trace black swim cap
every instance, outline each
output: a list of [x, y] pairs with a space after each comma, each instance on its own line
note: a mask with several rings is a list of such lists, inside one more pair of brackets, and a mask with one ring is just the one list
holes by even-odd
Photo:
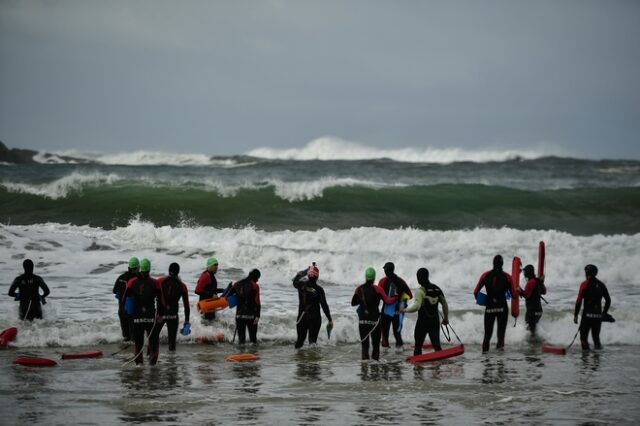
[[252, 280], [257, 282], [261, 276], [261, 274], [259, 270], [257, 269], [253, 269], [249, 274], [249, 278], [253, 279]]
[[34, 264], [32, 260], [30, 259], [25, 259], [23, 262], [23, 268], [25, 272], [26, 273], [30, 274], [33, 273], [34, 268]]
[[493, 268], [496, 269], [502, 269], [503, 265], [503, 259], [501, 255], [496, 255], [493, 259]]
[[524, 274], [525, 277], [529, 278], [533, 278], [535, 275], [534, 268], [533, 266], [529, 264], [530, 265], [526, 265], [523, 270]]
[[589, 277], [589, 276], [596, 277], [598, 273], [598, 269], [595, 265], [591, 264], [587, 264], [584, 269], [586, 276]]
[[172, 276], [176, 276], [179, 274], [180, 268], [179, 264], [174, 262], [175, 263], [171, 263], [169, 267], [169, 274]]
[[418, 270], [416, 275], [418, 283], [422, 285], [425, 285], [429, 283], [429, 270], [423, 267]]
[[383, 271], [384, 269], [385, 273], [393, 273], [395, 269], [395, 267], [394, 263], [390, 262], [388, 262], [383, 266]]

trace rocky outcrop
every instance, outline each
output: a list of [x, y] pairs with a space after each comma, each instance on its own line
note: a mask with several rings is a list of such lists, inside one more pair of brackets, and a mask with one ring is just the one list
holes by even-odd
[[9, 163], [23, 164], [30, 163], [35, 163], [34, 159], [33, 159], [37, 152], [32, 150], [24, 149], [19, 149], [15, 148], [11, 149], [7, 148], [0, 140], [0, 162]]

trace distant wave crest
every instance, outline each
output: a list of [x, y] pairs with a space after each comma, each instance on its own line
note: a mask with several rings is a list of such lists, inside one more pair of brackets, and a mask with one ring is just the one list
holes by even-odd
[[476, 151], [457, 148], [447, 148], [443, 149], [431, 148], [406, 148], [388, 149], [376, 148], [334, 137], [324, 137], [313, 140], [301, 148], [279, 149], [266, 147], [254, 149], [245, 154], [254, 157], [275, 160], [345, 160], [349, 161], [381, 159], [385, 158], [401, 162], [420, 163], [440, 163], [505, 161], [517, 159], [534, 159], [558, 154], [551, 149], [529, 150], [481, 150]]

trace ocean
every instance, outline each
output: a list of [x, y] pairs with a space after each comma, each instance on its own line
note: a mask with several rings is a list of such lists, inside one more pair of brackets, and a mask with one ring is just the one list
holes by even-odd
[[[640, 381], [638, 373], [640, 341], [640, 277], [635, 269], [640, 263], [640, 160], [590, 160], [496, 152], [476, 153], [432, 151], [336, 149], [323, 143], [300, 150], [263, 149], [232, 157], [138, 152], [104, 155], [77, 152], [36, 157], [38, 164], [0, 166], [0, 261], [4, 277], [4, 297], [0, 297], [0, 329], [18, 326], [18, 337], [8, 350], [0, 350], [0, 419], [2, 424], [415, 424], [636, 424], [640, 418]], [[443, 289], [449, 304], [451, 325], [466, 347], [463, 356], [418, 367], [407, 363], [416, 317], [408, 314], [403, 327], [405, 351], [383, 350], [380, 362], [361, 362], [356, 314], [349, 302], [356, 286], [363, 282], [365, 268], [373, 265], [380, 279], [386, 261], [394, 261], [397, 273], [416, 289], [416, 269], [428, 267], [432, 281]], [[125, 365], [133, 350], [122, 346], [112, 285], [131, 255], [150, 259], [154, 276], [165, 274], [171, 261], [181, 264], [181, 277], [190, 289], [192, 335], [179, 337], [177, 353], [168, 355], [164, 330], [157, 367]], [[509, 320], [505, 352], [481, 353], [483, 309], [475, 304], [472, 292], [480, 275], [490, 268], [494, 254], [502, 254], [508, 266], [513, 255], [536, 266], [538, 241], [547, 243], [546, 280], [548, 292], [537, 339], [530, 339], [522, 317]], [[214, 325], [203, 325], [195, 309], [195, 284], [210, 255], [220, 260], [219, 285], [243, 278], [253, 267], [261, 270], [262, 315], [257, 346], [233, 344], [233, 311], [222, 311]], [[573, 322], [573, 307], [586, 263], [596, 263], [611, 295], [615, 323], [602, 326], [603, 351], [582, 352], [576, 342], [564, 357], [540, 352], [542, 343], [567, 346], [578, 328]], [[322, 331], [317, 347], [294, 350], [297, 295], [290, 279], [316, 261], [334, 320], [331, 338]], [[18, 322], [18, 305], [5, 293], [27, 257], [52, 290], [41, 321]], [[37, 369], [12, 365], [13, 358], [30, 355], [57, 359], [57, 367]], [[61, 353], [101, 349], [104, 357], [90, 360], [60, 360]], [[254, 352], [259, 360], [251, 363], [226, 363], [228, 354]], [[225, 342], [203, 345], [197, 338], [225, 334]]]

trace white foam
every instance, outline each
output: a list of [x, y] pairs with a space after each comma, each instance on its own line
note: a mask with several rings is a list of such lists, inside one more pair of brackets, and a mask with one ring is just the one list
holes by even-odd
[[[261, 339], [293, 341], [298, 299], [290, 280], [297, 271], [316, 261], [320, 269], [320, 281], [326, 291], [335, 325], [331, 341], [321, 338], [321, 344], [356, 343], [358, 338], [355, 310], [349, 305], [354, 289], [363, 282], [364, 269], [372, 265], [380, 276], [384, 262], [393, 261], [400, 276], [404, 277], [412, 288], [416, 288], [415, 271], [425, 265], [430, 271], [432, 281], [442, 288], [449, 302], [452, 326], [466, 344], [481, 344], [483, 309], [475, 304], [472, 293], [480, 274], [490, 268], [493, 256], [500, 252], [507, 260], [517, 254], [526, 263], [537, 264], [537, 241], [546, 240], [548, 301], [539, 329], [540, 337], [553, 344], [567, 345], [578, 327], [573, 323], [573, 310], [578, 287], [583, 278], [583, 265], [594, 262], [600, 269], [600, 278], [607, 283], [613, 301], [611, 312], [618, 322], [603, 325], [602, 339], [605, 344], [640, 344], [640, 284], [632, 265], [640, 265], [640, 234], [581, 237], [555, 231], [520, 231], [506, 228], [450, 231], [424, 231], [413, 229], [354, 228], [347, 230], [288, 231], [268, 232], [247, 228], [178, 227], [158, 226], [135, 219], [128, 226], [107, 230], [83, 226], [48, 224], [24, 226], [0, 226], [0, 262], [9, 278], [20, 273], [21, 258], [30, 257], [36, 264], [36, 273], [43, 276], [53, 291], [44, 310], [46, 320], [37, 322], [29, 333], [20, 333], [17, 344], [27, 346], [76, 345], [119, 340], [116, 303], [110, 290], [118, 274], [124, 271], [129, 256], [148, 257], [152, 263], [152, 274], [161, 275], [174, 260], [181, 265], [181, 276], [190, 291], [194, 337], [211, 334], [211, 329], [200, 324], [195, 308], [195, 283], [209, 256], [215, 255], [221, 263], [218, 278], [220, 285], [242, 278], [253, 267], [260, 268], [263, 310], [260, 332]], [[14, 325], [18, 304], [6, 296], [0, 299], [0, 329]], [[515, 329], [511, 318], [507, 336], [507, 345], [520, 345], [528, 340], [522, 314]], [[231, 336], [233, 332], [233, 312], [224, 311], [220, 316], [219, 330]], [[408, 314], [403, 335], [410, 341], [416, 318], [415, 314]], [[97, 243], [104, 250], [86, 250]], [[508, 260], [505, 269], [511, 271]]]
[[550, 155], [558, 155], [558, 150], [544, 146], [537, 150], [504, 150], [500, 149], [476, 151], [457, 148], [440, 149], [436, 148], [415, 148], [383, 149], [366, 146], [356, 142], [346, 141], [339, 138], [327, 136], [313, 140], [301, 148], [279, 149], [266, 147], [250, 150], [246, 155], [261, 158], [287, 160], [369, 160], [386, 158], [401, 162], [418, 163], [430, 163], [477, 162], [504, 161], [521, 158], [526, 159], [534, 159]]
[[4, 181], [0, 185], [10, 192], [23, 193], [40, 196], [52, 199], [66, 198], [71, 193], [81, 191], [83, 187], [90, 186], [111, 185], [122, 180], [120, 176], [113, 173], [105, 174], [97, 172], [93, 173], [85, 173], [73, 172], [68, 175], [50, 182], [39, 184], [30, 184]]

